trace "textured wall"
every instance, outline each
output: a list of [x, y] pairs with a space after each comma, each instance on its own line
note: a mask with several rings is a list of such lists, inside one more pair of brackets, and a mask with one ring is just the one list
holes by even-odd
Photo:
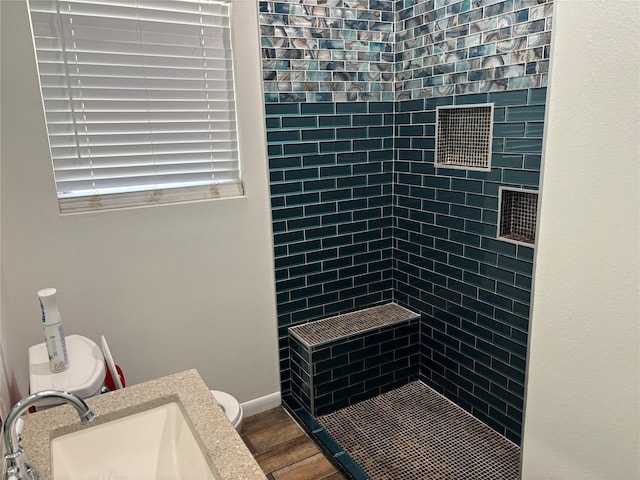
[[[586, 2], [558, 0], [554, 24], [553, 68], [549, 85], [548, 128], [545, 141], [540, 217], [531, 323], [531, 334], [522, 456], [522, 480], [563, 480], [640, 479], [640, 382], [637, 374], [640, 363], [640, 247], [640, 135], [640, 29], [628, 25], [640, 25], [640, 2], [602, 0]], [[616, 169], [601, 168], [604, 158], [615, 159]]]

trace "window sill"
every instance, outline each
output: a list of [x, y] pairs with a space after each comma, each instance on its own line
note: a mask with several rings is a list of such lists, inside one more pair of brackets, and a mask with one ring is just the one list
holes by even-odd
[[60, 215], [66, 215], [128, 209], [143, 208], [164, 205], [184, 203], [192, 203], [213, 200], [239, 198], [245, 198], [242, 182], [230, 182], [224, 184], [166, 189], [150, 191], [119, 193], [81, 197], [59, 198]]

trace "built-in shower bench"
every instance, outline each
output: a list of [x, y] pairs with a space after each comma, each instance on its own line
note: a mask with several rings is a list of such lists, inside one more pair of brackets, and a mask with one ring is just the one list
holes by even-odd
[[316, 417], [372, 397], [417, 379], [419, 358], [419, 324], [420, 314], [394, 303], [388, 303], [307, 323], [289, 328], [291, 355], [292, 394]]

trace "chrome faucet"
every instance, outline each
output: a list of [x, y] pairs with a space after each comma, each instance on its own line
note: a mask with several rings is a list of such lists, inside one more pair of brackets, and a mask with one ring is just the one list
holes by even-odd
[[12, 407], [7, 416], [3, 429], [5, 447], [6, 471], [4, 479], [9, 480], [38, 480], [38, 475], [26, 458], [19, 434], [16, 430], [16, 423], [23, 413], [44, 398], [56, 398], [74, 407], [80, 418], [80, 423], [85, 424], [94, 420], [97, 416], [81, 398], [70, 392], [54, 390], [45, 390], [34, 393], [19, 401]]

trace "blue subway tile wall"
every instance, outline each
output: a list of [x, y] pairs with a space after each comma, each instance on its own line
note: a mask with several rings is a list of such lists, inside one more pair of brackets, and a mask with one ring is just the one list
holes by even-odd
[[392, 299], [393, 196], [392, 191], [394, 149], [393, 102], [369, 102], [365, 103], [291, 103], [266, 105], [274, 244], [282, 388], [284, 397], [291, 391], [291, 369], [288, 327], [337, 314], [386, 302]]
[[[408, 112], [397, 116], [398, 129], [395, 171], [394, 195], [394, 293], [396, 301], [422, 312], [421, 345], [421, 378], [431, 386], [516, 443], [520, 442], [533, 253], [533, 248], [497, 240], [498, 187], [536, 188], [539, 181], [539, 162], [527, 162], [526, 156], [541, 154], [542, 130], [539, 126], [539, 117], [544, 115], [545, 88], [520, 91], [488, 93], [474, 96], [473, 101], [495, 103], [495, 112], [493, 158], [491, 172], [460, 170], [434, 167], [434, 147], [419, 149], [421, 155], [417, 157], [415, 144], [433, 136], [435, 102], [428, 99], [412, 101], [410, 107], [398, 105], [398, 110]], [[438, 104], [464, 104], [467, 100], [463, 95], [438, 98]], [[403, 124], [422, 128], [404, 136]], [[519, 148], [508, 148], [508, 140]]]
[[[494, 145], [491, 171], [483, 172], [434, 167], [435, 107], [445, 104], [465, 104], [467, 97], [457, 96], [389, 103], [339, 103], [266, 105], [269, 146], [282, 385], [284, 398], [292, 393], [292, 375], [296, 375], [296, 396], [302, 399], [300, 360], [293, 362], [287, 327], [392, 300], [422, 312], [420, 378], [514, 441], [519, 443], [522, 413], [529, 306], [534, 248], [496, 240], [499, 186], [531, 188], [538, 185], [540, 149], [505, 152], [505, 140], [541, 140], [540, 109], [544, 110], [545, 88], [483, 94], [473, 100], [495, 104]], [[364, 126], [366, 116], [372, 119], [371, 125]]]

